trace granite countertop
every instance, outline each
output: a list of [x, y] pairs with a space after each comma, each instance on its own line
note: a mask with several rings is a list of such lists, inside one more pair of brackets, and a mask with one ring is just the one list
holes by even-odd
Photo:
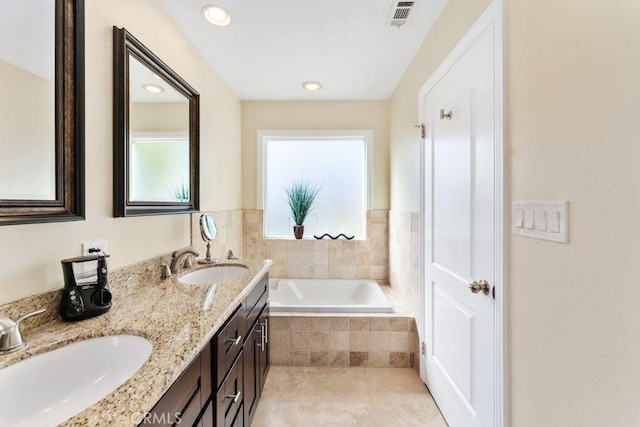
[[[23, 313], [40, 308], [37, 304], [48, 305], [47, 319], [36, 327], [23, 332], [28, 347], [0, 358], [0, 369], [37, 354], [56, 349], [72, 342], [106, 335], [129, 334], [145, 337], [152, 342], [153, 348], [150, 357], [132, 377], [107, 397], [62, 424], [66, 426], [133, 425], [141, 419], [141, 415], [150, 410], [191, 362], [207, 344], [216, 332], [242, 301], [250, 289], [269, 269], [271, 261], [233, 260], [216, 265], [244, 265], [249, 271], [237, 279], [217, 284], [213, 300], [210, 296], [213, 285], [184, 285], [178, 282], [178, 277], [185, 273], [162, 280], [156, 262], [145, 269], [143, 263], [119, 271], [109, 277], [109, 285], [113, 295], [113, 306], [105, 315], [77, 322], [63, 322], [55, 311], [57, 307], [57, 298], [49, 296], [48, 304], [33, 297], [28, 298], [29, 308], [24, 305], [13, 309]], [[207, 266], [195, 266], [190, 272]], [[60, 291], [54, 293], [59, 297]]]

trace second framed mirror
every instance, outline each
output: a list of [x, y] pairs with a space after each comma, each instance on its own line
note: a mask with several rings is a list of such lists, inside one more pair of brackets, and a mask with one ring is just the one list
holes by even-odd
[[199, 93], [159, 58], [125, 29], [114, 27], [114, 213], [115, 217], [143, 215], [169, 214], [193, 212], [198, 210], [199, 197]]

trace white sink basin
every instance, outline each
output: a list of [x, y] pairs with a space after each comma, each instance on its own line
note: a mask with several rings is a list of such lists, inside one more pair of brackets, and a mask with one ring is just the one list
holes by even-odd
[[151, 342], [144, 338], [130, 335], [118, 335], [95, 338], [79, 341], [49, 352], [37, 355], [0, 370], [0, 424], [10, 426], [33, 426], [56, 425], [70, 418], [96, 403], [116, 389], [134, 374], [150, 356], [152, 348]]
[[233, 266], [217, 266], [206, 268], [191, 272], [180, 277], [178, 281], [183, 284], [194, 285], [200, 285], [213, 284], [235, 279], [247, 273], [248, 267], [235, 265]]

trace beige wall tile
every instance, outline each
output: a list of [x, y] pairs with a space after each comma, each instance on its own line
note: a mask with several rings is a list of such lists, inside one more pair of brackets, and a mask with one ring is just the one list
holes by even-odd
[[270, 360], [272, 365], [277, 366], [290, 366], [290, 351], [288, 350], [283, 351], [271, 349], [270, 354]]
[[292, 331], [290, 341], [291, 339], [290, 346], [291, 350], [310, 350], [310, 337], [308, 331]]
[[309, 333], [309, 349], [313, 351], [319, 351], [323, 350], [325, 351], [329, 349], [328, 341], [329, 341], [329, 331], [313, 331]]
[[321, 318], [309, 318], [309, 330], [312, 331], [327, 331], [329, 330], [330, 318], [323, 317]]
[[391, 351], [399, 351], [406, 352], [410, 351], [409, 336], [409, 332], [390, 332], [389, 337], [389, 343]]
[[343, 274], [342, 278], [347, 279], [353, 279], [357, 278], [357, 270], [355, 265], [343, 265], [342, 274]]
[[369, 331], [349, 331], [349, 351], [369, 351]]
[[364, 367], [368, 366], [368, 352], [360, 352], [350, 351], [349, 356], [349, 366], [354, 367]]
[[388, 331], [370, 331], [369, 334], [369, 349], [372, 351], [389, 351], [390, 347], [390, 337]]
[[291, 324], [291, 331], [309, 331], [309, 318], [307, 317], [298, 317], [294, 316], [290, 318]]
[[328, 276], [328, 271], [329, 269], [327, 265], [313, 265], [312, 268], [312, 278], [317, 279], [326, 279]]
[[359, 279], [369, 279], [370, 277], [370, 269], [369, 265], [356, 265], [356, 278]]
[[291, 329], [290, 320], [289, 316], [271, 316], [269, 320], [269, 325], [271, 330], [276, 331], [276, 330], [281, 331], [285, 330], [288, 331]]
[[389, 321], [389, 329], [390, 331], [399, 332], [404, 332], [409, 331], [409, 319], [407, 318], [390, 318]]
[[329, 331], [329, 350], [349, 350], [349, 331]]
[[390, 366], [394, 368], [406, 368], [410, 367], [409, 358], [409, 352], [390, 352]]
[[269, 343], [272, 349], [280, 351], [289, 351], [290, 347], [290, 331], [286, 330], [287, 331], [277, 330], [271, 330], [269, 337]]
[[376, 317], [372, 317], [370, 318], [369, 319], [369, 330], [372, 331], [388, 331], [389, 329], [389, 320], [388, 318]]
[[369, 329], [369, 319], [367, 318], [350, 318], [349, 321], [349, 330], [352, 331], [368, 331]]
[[349, 366], [349, 351], [331, 351], [331, 349], [328, 353], [328, 366], [340, 367], [344, 367]]
[[332, 318], [329, 318], [329, 327], [331, 331], [348, 331], [349, 329], [349, 319], [345, 317], [336, 317]]
[[327, 351], [310, 351], [310, 366], [329, 366], [329, 352]]
[[390, 365], [390, 353], [387, 351], [371, 351], [369, 353], [368, 366], [378, 368], [388, 368]]
[[292, 351], [290, 354], [290, 366], [310, 366], [310, 351]]

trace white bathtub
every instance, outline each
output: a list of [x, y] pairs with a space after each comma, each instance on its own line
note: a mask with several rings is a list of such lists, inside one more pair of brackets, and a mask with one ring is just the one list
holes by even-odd
[[375, 313], [388, 313], [394, 311], [390, 303], [376, 282], [372, 280], [350, 279], [272, 279], [270, 283], [270, 306], [272, 312], [325, 312], [358, 313], [366, 312]]

